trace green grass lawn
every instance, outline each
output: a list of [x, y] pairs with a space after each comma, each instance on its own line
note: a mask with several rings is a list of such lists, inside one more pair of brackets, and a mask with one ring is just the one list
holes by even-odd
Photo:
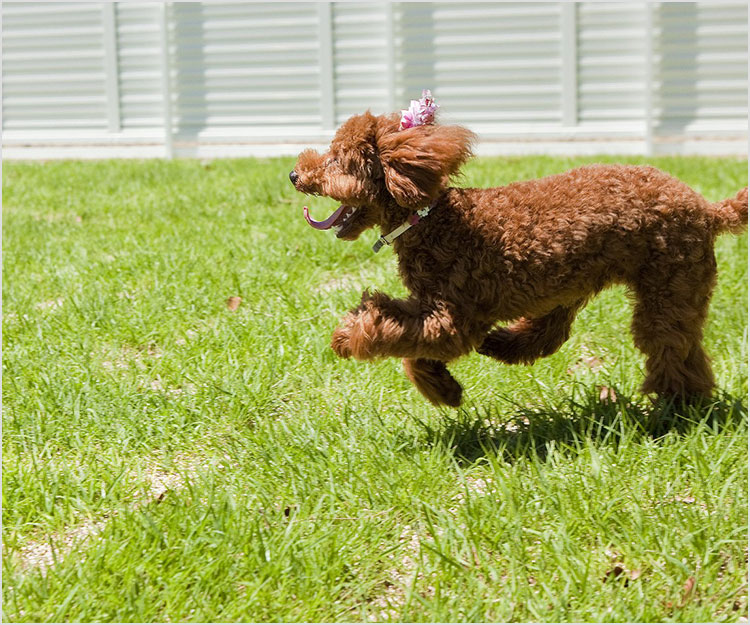
[[[351, 244], [308, 228], [301, 216], [303, 202], [319, 217], [333, 207], [330, 201], [298, 196], [287, 180], [293, 159], [3, 164], [3, 614], [6, 621], [735, 621], [747, 617], [747, 236], [724, 235], [717, 242], [719, 277], [705, 336], [720, 389], [717, 401], [698, 410], [657, 406], [637, 394], [644, 364], [629, 335], [630, 308], [624, 289], [605, 291], [578, 316], [571, 339], [553, 356], [528, 367], [509, 367], [474, 354], [451, 367], [465, 389], [465, 406], [459, 411], [433, 408], [408, 384], [396, 359], [372, 363], [338, 360], [327, 345], [338, 320], [368, 286], [402, 294], [392, 252], [370, 253], [374, 232]], [[729, 196], [747, 184], [747, 160], [656, 157], [647, 161], [681, 178], [713, 201]], [[466, 167], [462, 185], [487, 186], [559, 172], [594, 159], [477, 159]]]

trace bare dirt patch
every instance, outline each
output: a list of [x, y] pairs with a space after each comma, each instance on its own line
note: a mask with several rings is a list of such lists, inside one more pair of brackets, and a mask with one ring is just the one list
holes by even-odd
[[[118, 511], [113, 511], [96, 519], [87, 519], [60, 532], [50, 534], [41, 539], [29, 543], [16, 554], [20, 568], [25, 570], [36, 569], [44, 572], [74, 552], [82, 550], [89, 541], [101, 533], [111, 518], [118, 515]], [[140, 471], [131, 471], [127, 478], [132, 481], [141, 481], [145, 477], [145, 487], [136, 491], [129, 502], [131, 509], [135, 510], [148, 504], [161, 501], [169, 491], [179, 491], [185, 488], [189, 479], [197, 474], [199, 468], [205, 461], [201, 458], [185, 454], [176, 456], [172, 461], [173, 468], [167, 472], [158, 462], [147, 463]]]

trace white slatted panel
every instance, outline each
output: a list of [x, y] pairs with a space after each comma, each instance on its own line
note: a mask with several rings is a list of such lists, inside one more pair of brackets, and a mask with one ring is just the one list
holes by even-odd
[[152, 3], [117, 3], [116, 11], [121, 125], [123, 129], [158, 128], [163, 125], [163, 108], [161, 84], [162, 77], [160, 58], [162, 45], [160, 33], [160, 7]]
[[399, 87], [395, 100], [407, 106], [410, 99], [418, 98], [423, 88], [430, 87], [441, 105], [443, 120], [460, 120], [476, 127], [514, 122], [535, 123], [561, 122], [561, 80], [560, 5], [556, 3], [455, 3], [400, 3], [397, 12], [397, 38], [400, 62], [398, 67]]
[[384, 3], [355, 3], [348, 2], [333, 4], [333, 43], [336, 123], [341, 123], [353, 114], [360, 113], [369, 108], [375, 113], [383, 113], [388, 111], [388, 74], [387, 25], [386, 21], [387, 9]]
[[187, 138], [207, 129], [213, 130], [282, 125], [291, 127], [321, 125], [318, 20], [318, 9], [314, 3], [197, 3], [177, 2], [172, 5], [173, 89], [176, 99], [174, 113], [179, 135]]
[[[559, 2], [347, 2], [172, 2], [166, 10], [170, 64], [171, 109], [178, 140], [184, 146], [226, 142], [324, 141], [335, 125], [368, 108], [377, 113], [405, 107], [429, 87], [441, 105], [441, 120], [468, 124], [481, 135], [567, 137], [572, 134], [641, 137], [646, 133], [646, 71], [653, 74], [653, 133], [658, 136], [719, 136], [740, 139], [746, 135], [748, 98], [748, 11], [746, 2], [649, 4], [654, 28], [651, 38], [654, 62], [647, 68], [646, 4], [630, 2], [583, 2], [576, 4], [575, 21]], [[143, 1], [112, 4], [75, 2], [57, 3], [31, 1], [2, 3], [2, 120], [4, 143], [18, 145], [52, 142], [151, 143], [164, 137], [161, 4]], [[563, 45], [575, 37], [575, 53]], [[563, 124], [563, 102], [567, 107], [567, 124]]]
[[104, 65], [102, 8], [98, 3], [40, 3], [2, 2], [2, 21], [3, 129], [18, 129], [103, 129], [107, 127], [105, 72]]
[[618, 130], [624, 123], [636, 121], [643, 125], [645, 118], [644, 107], [646, 103], [645, 80], [645, 38], [646, 18], [644, 3], [608, 2], [582, 2], [578, 6], [578, 111], [580, 124], [605, 122], [614, 124], [612, 130]]
[[663, 133], [687, 130], [694, 128], [720, 127], [725, 124], [747, 125], [748, 111], [748, 4], [708, 3], [666, 3], [654, 8], [656, 78], [661, 82], [654, 100], [658, 130]]

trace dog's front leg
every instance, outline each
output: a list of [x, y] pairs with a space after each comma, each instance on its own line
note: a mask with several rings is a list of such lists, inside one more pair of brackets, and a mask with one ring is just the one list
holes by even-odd
[[443, 362], [429, 359], [412, 359], [404, 358], [403, 363], [404, 370], [408, 378], [421, 394], [435, 405], [446, 405], [454, 407], [460, 406], [462, 398], [462, 387], [452, 376]]
[[466, 328], [458, 329], [451, 307], [445, 302], [437, 300], [423, 300], [413, 297], [406, 299], [395, 299], [378, 291], [371, 295], [365, 291], [361, 304], [346, 315], [332, 337], [332, 349], [343, 358], [353, 357], [364, 361], [380, 357], [422, 358], [448, 362], [474, 349], [480, 338], [468, 333]]

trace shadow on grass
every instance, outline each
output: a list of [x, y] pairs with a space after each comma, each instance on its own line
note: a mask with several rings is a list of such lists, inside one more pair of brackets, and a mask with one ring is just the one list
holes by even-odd
[[693, 404], [663, 400], [651, 401], [647, 399], [624, 396], [616, 392], [616, 400], [601, 399], [599, 389], [586, 390], [581, 396], [567, 398], [557, 406], [524, 407], [516, 405], [504, 410], [496, 406], [485, 408], [474, 406], [451, 414], [445, 413], [437, 424], [417, 420], [424, 431], [422, 444], [430, 446], [444, 446], [452, 451], [459, 461], [472, 462], [489, 454], [502, 456], [509, 461], [532, 455], [544, 459], [552, 447], [576, 449], [586, 440], [616, 444], [622, 441], [649, 437], [657, 439], [671, 432], [684, 435], [698, 427], [706, 427], [717, 431], [728, 425], [738, 424], [747, 419], [747, 407], [743, 399], [725, 394]]

